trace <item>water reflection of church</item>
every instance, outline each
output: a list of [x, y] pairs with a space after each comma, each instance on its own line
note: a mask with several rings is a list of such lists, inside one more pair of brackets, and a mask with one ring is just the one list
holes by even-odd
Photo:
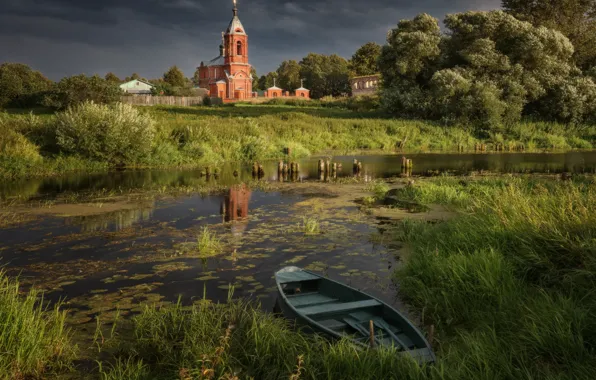
[[227, 195], [225, 196], [221, 206], [221, 211], [225, 222], [234, 222], [231, 226], [233, 234], [242, 234], [248, 225], [248, 211], [250, 199], [252, 192], [245, 184], [242, 185], [232, 186], [229, 190]]

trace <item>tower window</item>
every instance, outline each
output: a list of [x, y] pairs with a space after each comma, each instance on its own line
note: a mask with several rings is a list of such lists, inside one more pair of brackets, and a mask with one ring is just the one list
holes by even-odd
[[243, 42], [239, 41], [237, 43], [237, 55], [243, 55], [242, 52], [242, 43]]

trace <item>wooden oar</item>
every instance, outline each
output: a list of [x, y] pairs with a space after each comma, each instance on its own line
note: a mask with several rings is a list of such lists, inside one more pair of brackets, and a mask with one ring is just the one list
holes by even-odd
[[387, 332], [404, 350], [408, 350], [408, 346], [391, 330], [390, 326], [386, 324], [385, 320], [378, 318], [374, 318], [374, 323], [379, 327]]

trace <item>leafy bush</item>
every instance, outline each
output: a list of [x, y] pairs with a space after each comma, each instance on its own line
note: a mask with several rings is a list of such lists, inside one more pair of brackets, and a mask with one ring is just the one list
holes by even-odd
[[154, 121], [149, 115], [140, 113], [137, 109], [129, 105], [119, 103], [115, 105], [103, 105], [90, 102], [86, 102], [56, 114], [56, 131], [58, 144], [63, 151], [91, 159], [108, 162], [112, 164], [134, 164], [144, 162], [150, 155], [156, 129]]
[[5, 63], [0, 66], [0, 107], [32, 107], [40, 104], [44, 95], [52, 87], [52, 81], [43, 76], [40, 72], [34, 71], [26, 65], [15, 63]]
[[39, 152], [39, 148], [28, 140], [24, 135], [16, 131], [13, 124], [16, 120], [9, 120], [0, 116], [0, 159], [7, 160], [18, 161], [30, 164], [38, 163], [41, 159]]
[[104, 79], [96, 75], [91, 77], [80, 75], [63, 78], [60, 82], [55, 85], [50, 94], [44, 100], [44, 105], [60, 109], [64, 109], [85, 102], [90, 102], [109, 104], [117, 102], [122, 94], [122, 92], [118, 85], [113, 82]]

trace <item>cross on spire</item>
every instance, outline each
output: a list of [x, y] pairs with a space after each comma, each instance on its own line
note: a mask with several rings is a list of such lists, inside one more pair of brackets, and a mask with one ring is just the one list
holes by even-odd
[[233, 0], [233, 6], [234, 4], [233, 11], [234, 16], [237, 16], [238, 13], [237, 4], [236, 0]]

